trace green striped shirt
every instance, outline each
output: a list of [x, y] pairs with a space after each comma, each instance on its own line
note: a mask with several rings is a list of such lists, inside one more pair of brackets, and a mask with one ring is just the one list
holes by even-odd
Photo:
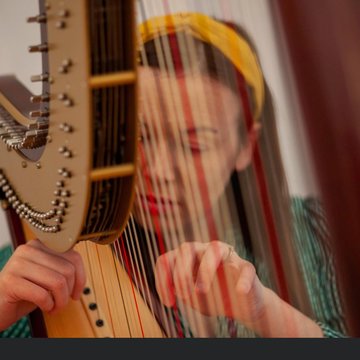
[[[293, 240], [296, 254], [297, 254], [301, 271], [306, 287], [307, 293], [314, 315], [314, 321], [321, 327], [324, 337], [330, 338], [337, 337], [344, 337], [346, 333], [345, 323], [337, 286], [333, 257], [330, 249], [328, 228], [326, 224], [326, 220], [324, 211], [318, 200], [311, 198], [295, 198], [292, 198], [291, 206], [294, 232]], [[251, 254], [246, 253], [246, 250], [237, 248], [239, 255], [245, 259], [256, 263], [257, 272], [259, 277], [265, 285], [271, 287], [271, 285], [268, 280], [267, 271], [265, 265], [256, 261]], [[218, 323], [217, 336], [222, 337], [229, 337], [229, 320], [221, 318]], [[256, 337], [255, 333], [236, 322], [235, 327], [236, 337]]]
[[[30, 337], [30, 329], [27, 318], [25, 317], [24, 317], [4, 331], [0, 333], [0, 338], [25, 338]], [[0, 270], [3, 268], [7, 261], [10, 257], [12, 252], [12, 250], [11, 246], [7, 246], [0, 250]]]

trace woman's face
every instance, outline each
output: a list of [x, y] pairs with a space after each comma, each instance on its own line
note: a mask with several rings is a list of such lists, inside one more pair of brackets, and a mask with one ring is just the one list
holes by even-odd
[[190, 74], [170, 74], [146, 66], [139, 69], [140, 83], [140, 99], [141, 117], [140, 121], [141, 141], [139, 152], [139, 163], [140, 173], [138, 185], [138, 194], [135, 201], [134, 214], [138, 222], [145, 227], [146, 221], [141, 209], [145, 211], [155, 227], [160, 226], [161, 231], [174, 231], [178, 233], [180, 226], [186, 233], [193, 222], [211, 218], [215, 214], [211, 211], [219, 199], [246, 146], [240, 143], [239, 126], [242, 116], [239, 98], [227, 87], [221, 83], [200, 73]]

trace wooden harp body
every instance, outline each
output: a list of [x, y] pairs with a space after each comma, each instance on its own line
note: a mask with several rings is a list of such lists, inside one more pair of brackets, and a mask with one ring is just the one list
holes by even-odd
[[[0, 81], [1, 173], [2, 201], [6, 210], [14, 245], [17, 246], [36, 237], [54, 250], [62, 252], [85, 240], [104, 244], [112, 242], [119, 235], [127, 220], [133, 196], [135, 173], [137, 133], [137, 97], [135, 55], [136, 48], [134, 6], [134, 1], [111, 1], [104, 5], [101, 1], [39, 1], [40, 15], [29, 18], [28, 22], [40, 23], [42, 45], [29, 47], [30, 52], [42, 52], [42, 73], [31, 78], [44, 84], [42, 95], [33, 95], [13, 76], [1, 76]], [[103, 313], [100, 303], [109, 301], [108, 295], [124, 304], [117, 303], [119, 323], [127, 324], [126, 314], [138, 314], [147, 317], [149, 312], [131, 286], [126, 274], [118, 265], [114, 266], [110, 247], [92, 248], [88, 243], [86, 247], [77, 245], [82, 254], [88, 270], [101, 260], [103, 270], [112, 276], [106, 278], [109, 283], [121, 281], [126, 288], [124, 298], [120, 290], [111, 294], [95, 295], [104, 292], [102, 286], [103, 278], [95, 273], [95, 278], [86, 290], [82, 302], [72, 302], [63, 313], [50, 317], [36, 310], [30, 317], [34, 336], [63, 337], [119, 337], [161, 335], [160, 329], [149, 330], [149, 326], [118, 327], [109, 325], [110, 312]], [[130, 293], [139, 298], [136, 308]]]
[[299, 4], [295, 1], [279, 1], [275, 12], [282, 18], [282, 32], [285, 38], [297, 85], [299, 97], [304, 115], [304, 124], [308, 136], [317, 177], [323, 200], [329, 219], [329, 225], [332, 235], [332, 249], [337, 265], [343, 302], [350, 335], [358, 337], [360, 333], [360, 320], [358, 304], [359, 300], [358, 288], [351, 285], [358, 282], [360, 272], [358, 264], [359, 244], [359, 224], [357, 219], [360, 209], [358, 182], [360, 178], [360, 137], [359, 124], [360, 114], [358, 81], [360, 74], [358, 63], [360, 59], [360, 47], [356, 39], [360, 34], [359, 20], [360, 16], [360, 5], [353, 1], [336, 2], [331, 0], [326, 2], [325, 8], [321, 8], [316, 4]]

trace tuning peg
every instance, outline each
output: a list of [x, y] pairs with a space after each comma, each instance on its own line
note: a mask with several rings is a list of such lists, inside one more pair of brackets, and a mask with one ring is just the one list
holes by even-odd
[[30, 53], [37, 52], [47, 52], [48, 50], [48, 45], [46, 44], [41, 44], [37, 45], [29, 46], [28, 50]]
[[31, 96], [30, 100], [32, 103], [36, 103], [49, 102], [50, 100], [50, 96], [48, 95], [33, 95], [35, 96]]
[[36, 16], [27, 18], [27, 22], [30, 23], [44, 23], [48, 20], [47, 19], [46, 15], [38, 15]]
[[39, 74], [41, 75], [37, 75], [31, 76], [31, 82], [35, 82], [48, 81], [49, 79], [49, 75], [47, 74]]
[[61, 17], [65, 18], [68, 17], [70, 13], [69, 14], [69, 10], [65, 9], [63, 9], [58, 12], [58, 16]]
[[32, 118], [44, 117], [48, 117], [49, 115], [49, 111], [45, 111], [37, 110], [38, 111], [33, 111], [29, 112], [29, 116]]

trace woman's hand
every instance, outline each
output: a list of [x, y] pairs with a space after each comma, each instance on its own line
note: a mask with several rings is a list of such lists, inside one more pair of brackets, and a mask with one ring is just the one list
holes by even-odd
[[274, 292], [262, 285], [252, 264], [239, 257], [228, 244], [218, 241], [207, 243], [192, 242], [182, 244], [178, 249], [169, 252], [159, 257], [156, 263], [155, 273], [156, 287], [161, 300], [168, 307], [174, 306], [177, 299], [206, 315], [211, 316], [225, 315], [236, 320], [263, 337], [323, 337], [322, 331], [318, 324], [284, 301]]
[[177, 297], [178, 298], [203, 314], [211, 316], [224, 315], [238, 320], [245, 324], [250, 324], [257, 321], [263, 315], [264, 305], [264, 288], [257, 276], [253, 265], [239, 257], [228, 244], [218, 241], [207, 243], [191, 242], [182, 244], [178, 249], [169, 252], [159, 257], [156, 264], [155, 275], [157, 290], [161, 300], [168, 307], [174, 306]]
[[38, 307], [45, 312], [54, 313], [66, 306], [70, 298], [77, 300], [80, 298], [86, 279], [85, 272], [82, 260], [80, 256], [76, 251], [72, 250], [62, 253], [55, 252], [46, 247], [39, 240], [32, 240], [26, 244], [18, 247], [0, 273], [0, 330], [3, 330], [22, 317]]

